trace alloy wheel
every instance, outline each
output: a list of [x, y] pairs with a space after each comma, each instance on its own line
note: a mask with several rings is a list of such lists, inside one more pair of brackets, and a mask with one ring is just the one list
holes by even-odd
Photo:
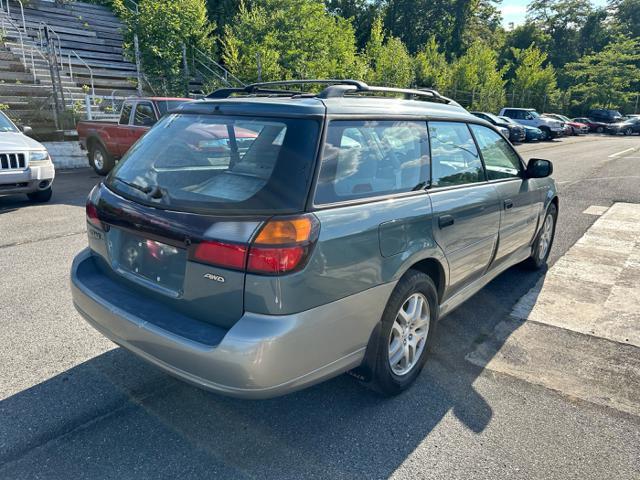
[[388, 350], [389, 365], [394, 374], [401, 376], [408, 374], [417, 364], [425, 347], [430, 325], [430, 310], [427, 298], [421, 293], [413, 293], [404, 302], [397, 314], [389, 335]]
[[547, 214], [543, 225], [538, 244], [538, 257], [541, 261], [547, 256], [548, 251], [551, 244], [553, 233], [553, 218], [551, 214]]

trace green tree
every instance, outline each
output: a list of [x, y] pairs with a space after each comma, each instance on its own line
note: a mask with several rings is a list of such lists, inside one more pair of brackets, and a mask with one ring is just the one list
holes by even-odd
[[567, 65], [567, 73], [574, 82], [570, 90], [575, 103], [585, 108], [590, 107], [620, 108], [638, 93], [634, 88], [639, 88], [640, 70], [638, 64], [640, 60], [640, 39], [629, 39], [607, 45], [602, 52], [584, 56], [577, 61]]
[[[505, 84], [504, 76], [504, 69], [499, 69], [497, 53], [482, 41], [476, 41], [469, 48], [465, 54], [455, 61], [453, 65], [448, 94], [458, 97], [459, 101], [473, 109], [493, 111], [497, 110], [504, 104], [505, 96], [504, 88]], [[453, 87], [453, 93], [450, 92]]]
[[609, 7], [613, 12], [614, 23], [617, 30], [624, 35], [627, 35], [633, 37], [640, 37], [640, 0], [610, 0]]
[[349, 21], [327, 12], [323, 1], [316, 0], [260, 0], [250, 9], [242, 4], [233, 22], [226, 26], [222, 41], [224, 62], [234, 74], [247, 81], [255, 81], [260, 77], [263, 81], [299, 78], [321, 78], [332, 77], [341, 78], [362, 76], [363, 64], [357, 53], [353, 28]]
[[555, 68], [547, 62], [547, 54], [543, 52], [534, 44], [525, 49], [513, 49], [514, 62], [515, 66], [514, 77], [511, 82], [512, 94], [512, 102], [516, 102], [514, 106], [531, 107], [544, 111], [556, 102], [558, 94]]
[[451, 70], [450, 65], [446, 58], [445, 54], [441, 52], [434, 36], [422, 47], [415, 57], [415, 79], [418, 86], [423, 87], [435, 88], [439, 90], [446, 90], [451, 84]]
[[355, 31], [356, 41], [358, 48], [362, 49], [366, 44], [374, 19], [381, 8], [381, 0], [326, 0], [327, 8], [329, 12], [342, 17], [351, 21]]
[[143, 70], [155, 90], [168, 94], [183, 94], [185, 90], [185, 80], [183, 70], [182, 45], [186, 45], [188, 49], [196, 47], [210, 54], [214, 52], [212, 32], [216, 26], [208, 21], [205, 0], [147, 0], [140, 2], [138, 15], [127, 9], [123, 0], [113, 0], [113, 5], [127, 26], [124, 45], [132, 58], [134, 32], [138, 34]]
[[378, 18], [373, 23], [369, 40], [365, 48], [365, 55], [368, 67], [365, 81], [378, 85], [408, 88], [414, 82], [413, 60], [406, 47], [399, 38], [385, 35], [383, 30], [382, 19]]

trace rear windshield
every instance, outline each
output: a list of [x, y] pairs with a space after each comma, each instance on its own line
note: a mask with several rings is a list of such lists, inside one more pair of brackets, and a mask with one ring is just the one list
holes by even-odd
[[303, 211], [313, 170], [320, 125], [314, 120], [222, 116], [190, 114], [170, 114], [159, 122], [141, 140], [135, 144], [107, 178], [107, 185], [118, 193], [142, 203], [168, 209], [201, 212], [279, 213]]

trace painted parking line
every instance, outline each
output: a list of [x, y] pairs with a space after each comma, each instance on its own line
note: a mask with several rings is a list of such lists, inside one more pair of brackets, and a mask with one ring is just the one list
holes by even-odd
[[617, 152], [608, 156], [608, 158], [615, 158], [628, 152], [634, 151], [635, 149], [635, 147], [631, 147], [629, 148], [619, 152]]
[[492, 334], [467, 355], [467, 360], [486, 369], [505, 373], [576, 397], [631, 413], [640, 415], [640, 204], [616, 203], [600, 216], [575, 245], [551, 267], [533, 288], [518, 301], [509, 318], [497, 325]]

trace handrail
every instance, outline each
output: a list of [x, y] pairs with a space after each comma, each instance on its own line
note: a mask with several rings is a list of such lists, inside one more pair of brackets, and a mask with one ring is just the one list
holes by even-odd
[[[198, 54], [205, 58], [206, 60], [225, 72], [225, 77], [224, 79], [227, 84], [229, 84], [228, 79], [229, 77], [236, 82], [242, 86], [245, 86], [245, 84], [228, 70], [199, 49], [192, 45], [193, 50]], [[201, 60], [197, 59], [200, 64], [206, 67], [219, 78], [222, 78], [217, 74], [214, 73], [212, 69], [207, 66]]]
[[[24, 67], [27, 68], [26, 58], [25, 54], [23, 37], [19, 27], [8, 14], [6, 18], [10, 25], [11, 24], [18, 33], [21, 48], [22, 58], [22, 62]], [[7, 4], [8, 6], [8, 2], [7, 0]]]
[[93, 73], [93, 72], [90, 66], [73, 50], [71, 50], [71, 51], [80, 62], [89, 70], [90, 75], [91, 85], [92, 95], [95, 96], [94, 80]]
[[[21, 0], [15, 0], [19, 3], [20, 7], [22, 20], [23, 28], [25, 34], [27, 33], [26, 29], [26, 25], [24, 13], [24, 9], [23, 4]], [[7, 4], [9, 4], [9, 0], [7, 0]]]
[[38, 22], [38, 34], [41, 44], [41, 48], [43, 45], [42, 30], [46, 29], [47, 30], [55, 35], [58, 41], [58, 46], [57, 53], [56, 55], [55, 43], [54, 44], [54, 53], [57, 57], [56, 61], [63, 67], [63, 58], [61, 48], [61, 41], [60, 37], [53, 27], [42, 21]]

